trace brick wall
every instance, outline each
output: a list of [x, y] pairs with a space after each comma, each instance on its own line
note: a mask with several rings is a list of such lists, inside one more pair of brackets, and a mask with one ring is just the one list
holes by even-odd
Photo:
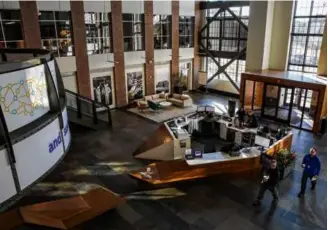
[[144, 1], [145, 23], [145, 87], [146, 87], [145, 91], [146, 95], [151, 95], [155, 93], [154, 72], [154, 56], [153, 25], [153, 1], [151, 0], [149, 1]]
[[72, 36], [74, 47], [74, 52], [76, 59], [76, 68], [77, 86], [79, 94], [80, 94], [86, 97], [91, 98], [91, 87], [90, 82], [89, 67], [87, 51], [86, 44], [86, 34], [84, 16], [84, 6], [83, 1], [75, 1], [71, 0], [70, 3], [71, 10], [72, 28]]
[[116, 103], [116, 107], [121, 107], [127, 105], [127, 97], [125, 77], [124, 53], [123, 33], [122, 14], [122, 2], [118, 0], [112, 0], [111, 3], [112, 28], [113, 49], [115, 66], [114, 67], [114, 77], [115, 89]]
[[38, 13], [37, 6], [35, 1], [19, 1], [21, 12], [22, 32], [25, 43], [25, 47], [28, 48], [41, 48], [41, 39], [39, 23], [38, 18]]
[[171, 70], [171, 92], [174, 92], [174, 87], [177, 80], [179, 76], [179, 1], [172, 1], [172, 26], [171, 30], [172, 38], [171, 36], [172, 50]]

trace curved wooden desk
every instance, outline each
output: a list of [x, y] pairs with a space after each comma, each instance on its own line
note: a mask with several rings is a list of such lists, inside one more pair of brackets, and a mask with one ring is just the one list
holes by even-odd
[[[167, 161], [155, 162], [137, 171], [129, 173], [133, 177], [152, 184], [162, 184], [207, 177], [220, 174], [231, 174], [251, 172], [259, 173], [260, 167], [260, 154], [254, 151], [252, 154], [242, 154], [238, 157], [230, 157], [229, 155], [220, 152], [214, 153], [208, 157], [204, 155], [203, 159], [186, 160], [182, 159]], [[279, 150], [285, 148], [289, 150], [291, 147], [293, 134], [292, 132], [268, 148], [266, 153], [270, 155]], [[144, 176], [147, 171], [147, 167], [151, 169], [150, 177]]]

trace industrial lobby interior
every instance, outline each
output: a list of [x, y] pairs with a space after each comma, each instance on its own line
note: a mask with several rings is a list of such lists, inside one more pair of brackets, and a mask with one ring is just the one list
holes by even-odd
[[[267, 194], [261, 207], [253, 207], [252, 202], [256, 197], [259, 186], [258, 178], [237, 176], [214, 176], [207, 178], [156, 186], [138, 181], [128, 175], [129, 172], [139, 169], [149, 163], [144, 161], [135, 159], [131, 154], [161, 125], [123, 110], [114, 110], [112, 114], [113, 130], [93, 131], [71, 125], [72, 139], [72, 144], [70, 152], [51, 174], [32, 188], [30, 192], [15, 205], [17, 207], [82, 194], [94, 188], [101, 187], [107, 188], [123, 197], [126, 202], [116, 208], [80, 225], [75, 229], [96, 230], [119, 229], [123, 230], [132, 229], [200, 229], [208, 230], [213, 229], [232, 230], [247, 229], [251, 230], [270, 229], [289, 230], [326, 229], [327, 208], [326, 143], [326, 135], [316, 136], [309, 132], [296, 129], [291, 130], [294, 134], [292, 149], [297, 152], [296, 164], [291, 174], [279, 184], [280, 199], [276, 205], [272, 203], [271, 194]], [[300, 200], [297, 196], [300, 189], [300, 184], [302, 173], [301, 165], [303, 157], [312, 146], [316, 146], [322, 167], [317, 186], [316, 191], [307, 191], [304, 199]], [[227, 108], [228, 97], [215, 94], [191, 93], [195, 104]], [[50, 228], [26, 224], [16, 229], [23, 230], [45, 230]]]
[[313, 230], [327, 230], [327, 0], [243, 1], [205, 0], [0, 0], [0, 230], [50, 230], [61, 229], [84, 230]]

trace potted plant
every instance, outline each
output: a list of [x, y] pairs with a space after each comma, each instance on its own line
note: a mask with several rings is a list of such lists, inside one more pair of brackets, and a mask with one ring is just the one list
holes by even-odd
[[280, 172], [280, 178], [281, 180], [286, 178], [292, 171], [295, 165], [296, 156], [295, 152], [290, 152], [290, 151], [286, 149], [282, 149], [275, 153], [273, 157], [277, 160], [277, 165], [278, 169]]

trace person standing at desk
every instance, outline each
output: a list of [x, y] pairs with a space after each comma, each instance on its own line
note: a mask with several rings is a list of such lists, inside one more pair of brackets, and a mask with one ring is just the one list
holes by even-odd
[[274, 158], [270, 163], [270, 167], [267, 171], [263, 177], [263, 179], [261, 182], [259, 193], [257, 199], [253, 202], [253, 206], [255, 206], [260, 205], [266, 191], [267, 190], [268, 190], [272, 193], [273, 197], [273, 202], [277, 202], [279, 197], [278, 196], [278, 190], [277, 185], [279, 181], [279, 172], [277, 168], [277, 162]]
[[247, 126], [250, 128], [256, 128], [258, 125], [258, 120], [254, 113], [252, 112], [254, 111], [249, 111], [248, 116]]
[[314, 190], [316, 185], [317, 178], [320, 172], [321, 164], [319, 159], [316, 155], [316, 148], [312, 147], [310, 150], [310, 154], [308, 154], [303, 158], [302, 167], [304, 168], [301, 183], [301, 190], [299, 194], [298, 193], [298, 197], [303, 197], [306, 189], [306, 185], [309, 177], [311, 180], [311, 190]]
[[239, 109], [236, 114], [238, 117], [239, 122], [239, 126], [242, 127], [244, 126], [244, 122], [245, 112], [244, 108], [241, 106], [240, 105]]

